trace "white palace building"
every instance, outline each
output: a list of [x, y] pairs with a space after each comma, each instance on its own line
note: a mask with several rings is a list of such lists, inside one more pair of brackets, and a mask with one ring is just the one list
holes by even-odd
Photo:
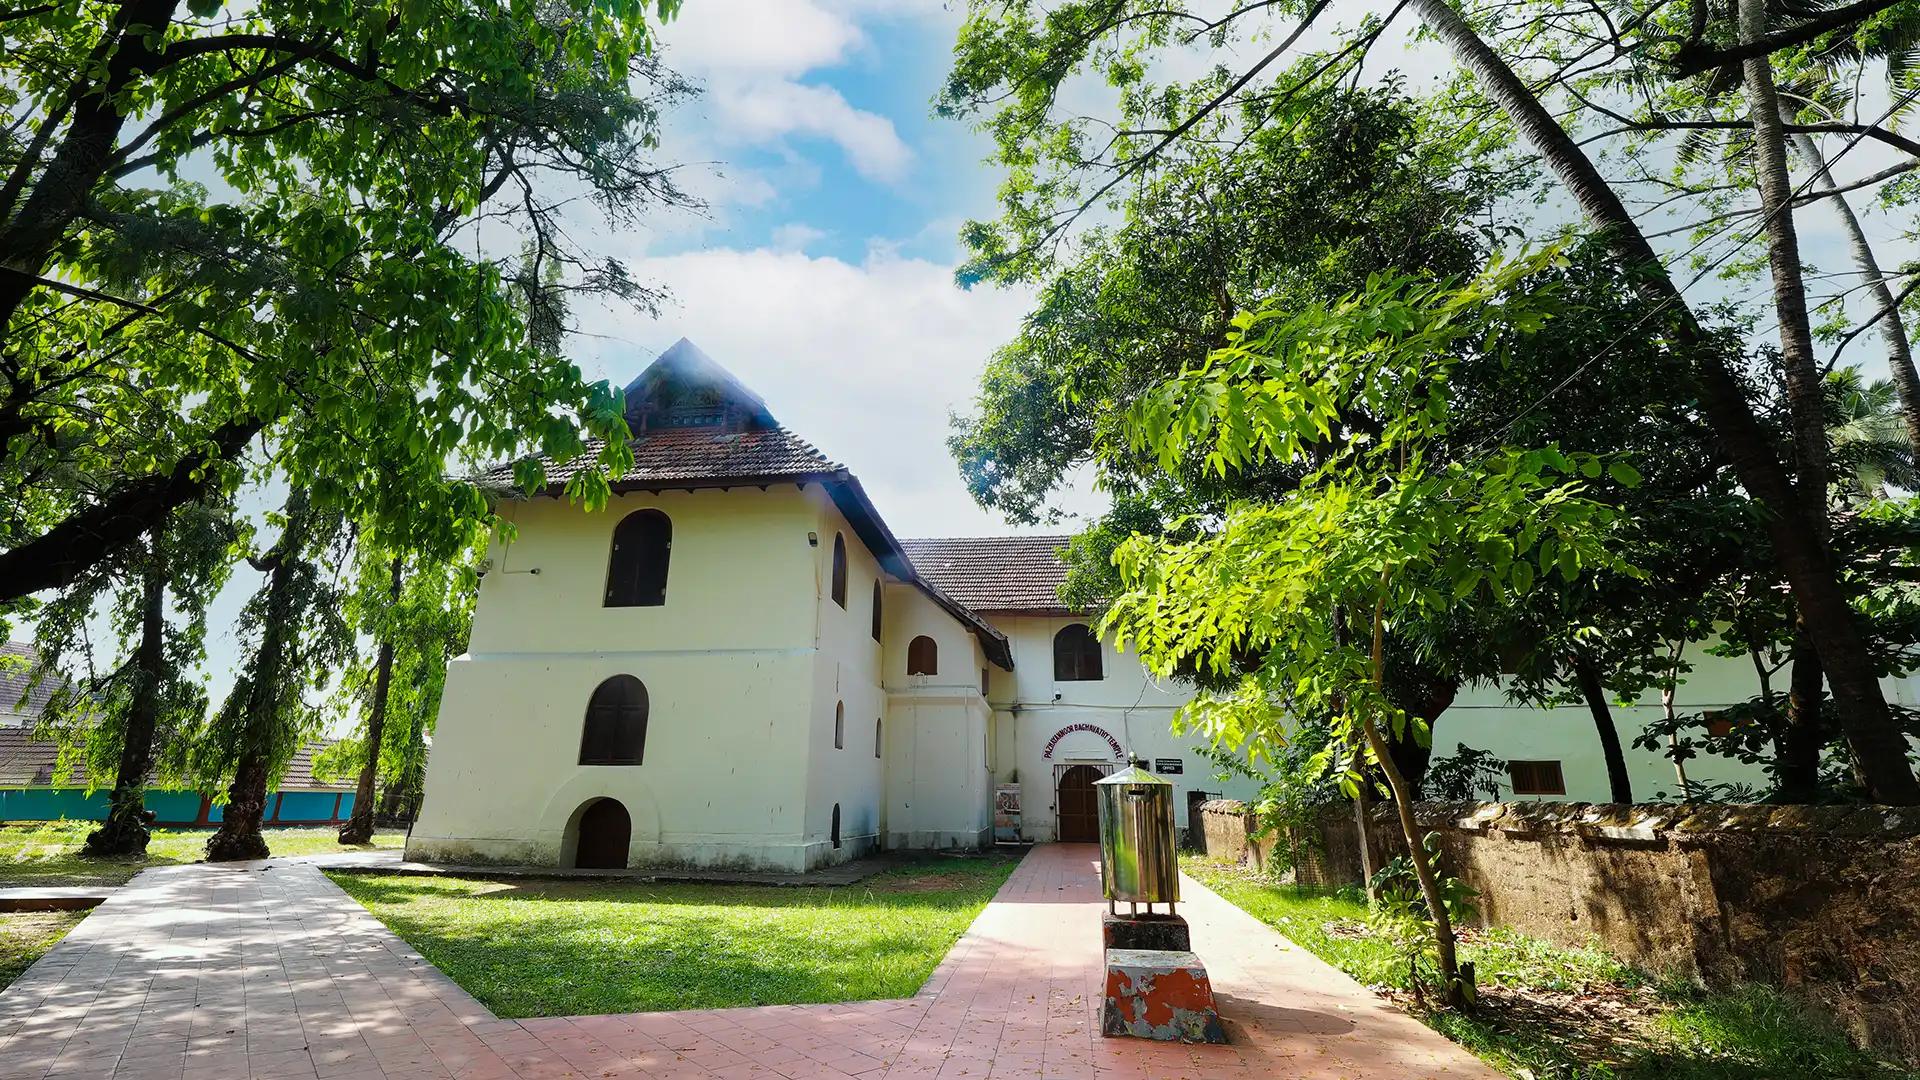
[[[532, 498], [502, 494], [501, 511], [516, 535], [497, 539], [481, 586], [469, 651], [451, 664], [430, 760], [424, 804], [406, 846], [409, 858], [593, 867], [671, 865], [809, 870], [878, 849], [978, 848], [994, 837], [996, 798], [1018, 785], [1019, 836], [1037, 841], [1094, 839], [1092, 782], [1137, 755], [1174, 784], [1177, 815], [1194, 789], [1251, 799], [1254, 784], [1220, 780], [1191, 737], [1174, 737], [1170, 720], [1192, 690], [1149, 677], [1134, 655], [1095, 640], [1091, 616], [1061, 606], [1061, 536], [896, 540], [853, 474], [777, 424], [764, 402], [684, 339], [626, 387], [635, 458], [605, 512], [588, 512], [560, 496], [570, 466], [549, 467], [547, 492]], [[1491, 685], [1463, 687], [1435, 729], [1435, 758], [1466, 744], [1508, 761], [1501, 798], [1606, 800], [1609, 787], [1593, 720], [1585, 707], [1524, 708]], [[1613, 710], [1637, 800], [1651, 801], [1678, 791], [1673, 763], [1632, 741], [1664, 708], [1652, 693]], [[1676, 708], [1706, 715], [1755, 693], [1749, 661], [1708, 656], [1697, 645]], [[1717, 757], [1689, 762], [1690, 780], [1762, 784], [1761, 770]], [[1889, 699], [1912, 707], [1920, 681], [1888, 679]], [[504, 493], [512, 484], [506, 465], [485, 479]]]
[[[997, 788], [1020, 785], [1020, 833], [1037, 840], [1093, 840], [1096, 830], [1091, 783], [1137, 754], [1178, 786], [1222, 790], [1191, 739], [1172, 736], [1170, 717], [1191, 691], [1151, 679], [1133, 655], [1100, 646], [1087, 617], [1060, 606], [1060, 537], [897, 540], [851, 472], [777, 424], [764, 402], [684, 339], [626, 387], [635, 458], [605, 512], [589, 512], [559, 496], [568, 466], [550, 467], [546, 494], [501, 502], [517, 536], [496, 543], [482, 581], [469, 651], [451, 664], [430, 760], [424, 803], [407, 845], [408, 858], [582, 866], [685, 865], [807, 870], [883, 849], [975, 848], [991, 841]], [[488, 478], [507, 488], [510, 467]]]

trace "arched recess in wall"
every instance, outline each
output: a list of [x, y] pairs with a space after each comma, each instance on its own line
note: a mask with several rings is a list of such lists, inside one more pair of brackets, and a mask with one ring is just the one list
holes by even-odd
[[841, 848], [841, 806], [837, 803], [832, 806], [830, 829], [830, 838], [832, 847], [836, 849]]
[[832, 555], [831, 582], [831, 597], [844, 610], [847, 606], [847, 561], [846, 548], [843, 534], [836, 533]]
[[620, 674], [603, 681], [594, 691], [587, 707], [580, 747], [579, 765], [638, 765], [642, 763], [650, 708], [648, 692], [640, 680], [630, 675]]
[[882, 609], [883, 587], [882, 582], [876, 579], [873, 587], [871, 621], [871, 634], [874, 641], [878, 642], [882, 640]]
[[672, 524], [667, 515], [656, 509], [642, 509], [628, 515], [615, 527], [611, 546], [604, 607], [663, 606], [668, 577], [672, 538]]
[[834, 725], [834, 749], [844, 749], [845, 734], [844, 729], [845, 717], [844, 702], [836, 702]]
[[883, 720], [877, 718], [875, 723], [874, 736], [874, 756], [877, 760], [883, 757]]
[[931, 637], [922, 635], [916, 637], [910, 642], [907, 655], [907, 675], [933, 675], [938, 674], [937, 645]]
[[1101, 646], [1098, 639], [1085, 623], [1074, 623], [1066, 626], [1056, 633], [1053, 643], [1054, 659], [1054, 677], [1056, 681], [1097, 681], [1103, 678]]

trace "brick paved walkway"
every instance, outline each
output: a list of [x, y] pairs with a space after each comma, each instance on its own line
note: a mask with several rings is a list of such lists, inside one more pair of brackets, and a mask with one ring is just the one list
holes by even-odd
[[190, 1080], [297, 1077], [361, 1080], [462, 1077], [477, 1080], [559, 1080], [570, 1077], [783, 1078], [1025, 1077], [1066, 1078], [1497, 1077], [1497, 1073], [1196, 884], [1184, 886], [1196, 950], [1207, 960], [1233, 1045], [1192, 1047], [1103, 1038], [1096, 1033], [1100, 970], [1098, 875], [1091, 846], [1036, 847], [915, 998], [895, 1001], [510, 1021], [498, 1020], [305, 863], [151, 868], [118, 892], [0, 997], [0, 1076]]

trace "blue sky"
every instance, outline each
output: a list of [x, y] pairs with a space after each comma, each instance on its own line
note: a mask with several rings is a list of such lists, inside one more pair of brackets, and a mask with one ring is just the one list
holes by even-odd
[[[991, 215], [998, 172], [984, 164], [986, 140], [963, 124], [931, 116], [931, 100], [944, 76], [959, 14], [928, 0], [698, 0], [661, 31], [664, 62], [698, 82], [702, 94], [667, 118], [662, 159], [689, 163], [682, 180], [710, 204], [705, 215], [666, 214], [598, 244], [672, 295], [656, 319], [621, 307], [579, 311], [574, 353], [589, 373], [623, 383], [680, 336], [689, 337], [763, 396], [781, 421], [859, 474], [897, 535], [1002, 534], [1010, 527], [972, 503], [945, 448], [949, 413], [967, 408], [986, 360], [1015, 330], [1029, 299], [1024, 293], [954, 286], [958, 227], [967, 217]], [[1084, 492], [1068, 500], [1082, 509], [1096, 505]]]

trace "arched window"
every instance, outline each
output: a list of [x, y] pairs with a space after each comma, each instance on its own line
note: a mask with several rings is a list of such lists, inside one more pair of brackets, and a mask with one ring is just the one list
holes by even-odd
[[883, 719], [876, 719], [875, 727], [874, 754], [875, 758], [879, 759], [883, 757]]
[[832, 806], [830, 829], [830, 839], [833, 848], [837, 849], [841, 847], [841, 807], [837, 803]]
[[907, 657], [907, 674], [912, 675], [937, 675], [937, 646], [932, 638], [923, 635], [913, 638], [909, 645]]
[[648, 694], [641, 681], [630, 675], [621, 674], [607, 679], [595, 689], [587, 709], [579, 757], [580, 765], [638, 765], [642, 763], [649, 710]]
[[834, 748], [839, 749], [844, 749], [844, 702], [836, 702], [834, 729]]
[[1055, 636], [1053, 645], [1054, 655], [1054, 678], [1058, 681], [1095, 681], [1103, 679], [1100, 643], [1086, 624], [1074, 623], [1062, 628]]
[[604, 607], [663, 606], [668, 576], [672, 531], [670, 518], [659, 510], [643, 509], [630, 514], [617, 525], [613, 534]]
[[847, 606], [847, 557], [843, 534], [836, 533], [833, 550], [831, 576], [831, 597], [844, 610]]
[[881, 641], [882, 635], [882, 603], [883, 591], [882, 582], [876, 578], [873, 589], [872, 602], [872, 621], [871, 632], [873, 639], [877, 642]]

